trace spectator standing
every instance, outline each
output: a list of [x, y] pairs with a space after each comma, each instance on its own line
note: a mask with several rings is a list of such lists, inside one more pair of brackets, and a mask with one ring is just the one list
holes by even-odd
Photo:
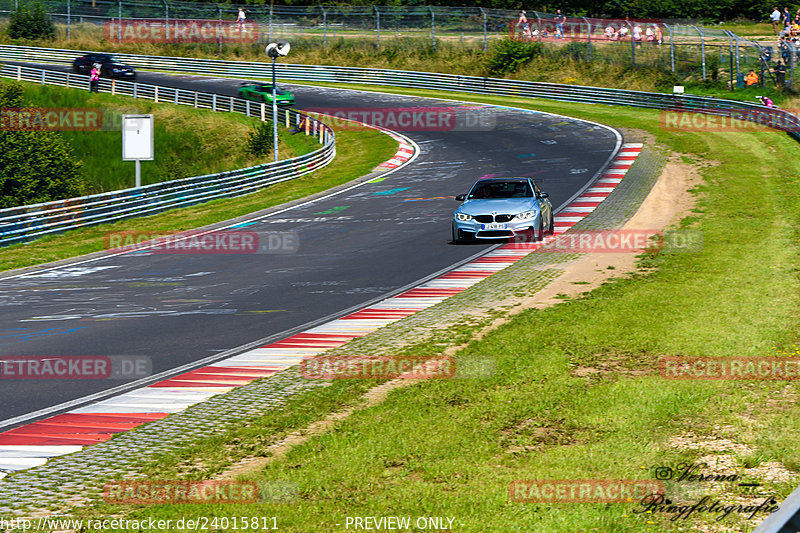
[[566, 20], [565, 16], [563, 15], [561, 10], [557, 9], [555, 18], [556, 28], [556, 38], [562, 38], [564, 35], [564, 24]]
[[245, 32], [247, 32], [245, 25], [246, 17], [245, 13], [243, 9], [244, 8], [239, 8], [237, 19], [238, 26], [240, 33]]
[[99, 92], [100, 65], [97, 63], [95, 63], [90, 73], [90, 91], [95, 93]]
[[663, 33], [660, 27], [661, 26], [656, 25], [655, 28], [655, 43], [660, 47], [663, 42]]
[[519, 18], [515, 26], [520, 37], [524, 36], [524, 32], [526, 25], [527, 27], [528, 21], [526, 15], [526, 11], [522, 10], [520, 14]]
[[792, 22], [792, 17], [791, 15], [788, 7], [785, 7], [782, 14], [784, 27], [789, 26], [791, 26]]
[[781, 15], [777, 7], [774, 7], [773, 11], [770, 16], [770, 17], [775, 35], [777, 35], [779, 30], [778, 31], [778, 26], [781, 16]]
[[785, 86], [786, 66], [782, 61], [778, 61], [778, 62], [774, 69], [776, 80], [778, 87], [782, 89]]

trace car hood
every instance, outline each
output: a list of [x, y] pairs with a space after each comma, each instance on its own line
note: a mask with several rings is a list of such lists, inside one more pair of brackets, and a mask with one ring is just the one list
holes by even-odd
[[539, 208], [535, 198], [514, 198], [512, 199], [479, 199], [466, 201], [458, 210], [463, 213], [471, 215], [491, 214], [493, 212], [500, 214], [515, 214]]
[[125, 64], [112, 62], [113, 63], [104, 63], [103, 66], [113, 68], [131, 70], [133, 68]]

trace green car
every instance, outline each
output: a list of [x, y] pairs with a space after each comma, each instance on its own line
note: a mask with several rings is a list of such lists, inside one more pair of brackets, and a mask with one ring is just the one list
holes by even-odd
[[[241, 83], [238, 89], [238, 96], [241, 98], [258, 102], [272, 103], [272, 84], [250, 83]], [[290, 92], [276, 87], [276, 100], [278, 105], [284, 105], [291, 106], [295, 104], [295, 100], [294, 95]]]

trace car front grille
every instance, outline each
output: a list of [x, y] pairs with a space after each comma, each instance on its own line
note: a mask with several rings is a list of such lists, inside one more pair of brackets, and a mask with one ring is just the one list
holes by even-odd
[[481, 223], [487, 223], [496, 222], [503, 223], [511, 221], [515, 215], [503, 214], [498, 215], [478, 215], [474, 217], [474, 221]]

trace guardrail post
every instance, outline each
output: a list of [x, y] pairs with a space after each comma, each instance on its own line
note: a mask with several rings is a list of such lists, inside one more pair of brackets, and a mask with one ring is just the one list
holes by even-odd
[[485, 11], [483, 8], [479, 8], [482, 14], [483, 22], [483, 32], [484, 38], [483, 49], [485, 52], [488, 48], [488, 44], [487, 23], [487, 16]]
[[137, 98], [137, 93], [138, 85], [135, 81], [133, 84], [133, 98]]
[[376, 19], [377, 41], [377, 45], [379, 48], [380, 44], [380, 13], [377, 6], [371, 6], [374, 8], [376, 15]]
[[234, 111], [234, 98], [232, 97], [230, 97], [229, 104], [229, 111], [232, 112]]
[[702, 79], [706, 81], [706, 71], [705, 50], [704, 33], [696, 26], [692, 26], [698, 33], [700, 37], [701, 41], [701, 53], [702, 75]]
[[212, 96], [212, 111], [216, 111], [216, 103], [217, 97], [216, 93], [213, 93]]
[[285, 127], [288, 128], [289, 128], [290, 124], [290, 115], [289, 110], [285, 110], [284, 116], [285, 120]]
[[265, 103], [262, 102], [261, 105], [261, 121], [264, 122], [265, 120], [265, 114], [266, 112], [265, 107]]
[[175, 90], [174, 88], [174, 105], [178, 105], [179, 103], [179, 92], [180, 90], [176, 88]]
[[325, 7], [321, 5], [321, 9], [323, 14], [323, 46], [327, 46], [327, 12]]
[[249, 100], [245, 100], [245, 113], [248, 118], [250, 115], [250, 102]]
[[154, 102], [157, 103], [158, 103], [158, 86], [155, 86], [154, 89]]
[[17, 66], [17, 81], [21, 81], [21, 66]]
[[67, 0], [67, 38], [70, 39], [71, 37], [71, 4], [70, 0]]
[[46, 72], [43, 70], [42, 69], [41, 78], [41, 84], [44, 85], [45, 83], [46, 78], [45, 77]]
[[431, 15], [431, 28], [432, 46], [435, 50], [435, 14], [433, 9], [434, 8], [429, 6], [429, 8]]
[[195, 90], [194, 94], [194, 98], [193, 107], [196, 108], [198, 107], [198, 94]]
[[111, 82], [111, 94], [114, 95], [115, 95], [115, 84], [116, 80], [112, 79]]
[[65, 88], [69, 89], [70, 78], [70, 74], [68, 71], [66, 74], [66, 84]]

